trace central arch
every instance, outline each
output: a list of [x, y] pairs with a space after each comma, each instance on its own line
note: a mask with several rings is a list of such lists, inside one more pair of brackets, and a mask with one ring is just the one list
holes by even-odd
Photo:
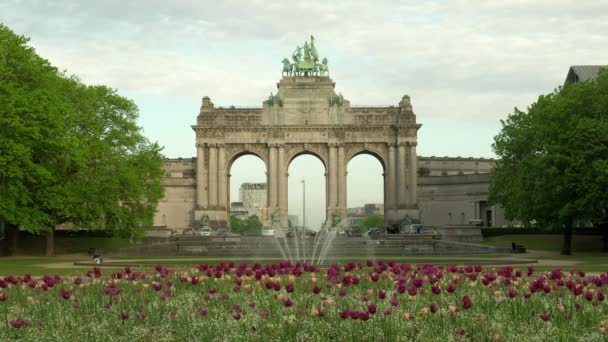
[[[299, 226], [313, 230], [317, 230], [325, 224], [328, 216], [327, 207], [328, 194], [327, 183], [327, 168], [326, 163], [318, 153], [308, 150], [302, 150], [291, 155], [287, 163], [288, 198], [287, 207], [287, 215], [296, 215], [299, 219]], [[294, 203], [300, 203], [296, 206]], [[306, 207], [306, 213], [303, 212]]]
[[[347, 203], [349, 223], [358, 225], [364, 230], [365, 221], [369, 216], [382, 215], [382, 221], [374, 224], [374, 227], [381, 228], [386, 226], [386, 202], [387, 186], [385, 164], [383, 159], [379, 152], [367, 150], [360, 150], [352, 154], [347, 162]], [[354, 197], [350, 189], [362, 188], [369, 189], [364, 198], [360, 197]]]
[[280, 224], [284, 228], [288, 226], [287, 198], [288, 190], [288, 169], [293, 159], [302, 154], [312, 154], [321, 160], [325, 171], [326, 207], [326, 223], [331, 217], [332, 225], [338, 216], [342, 219], [346, 217], [346, 178], [348, 161], [358, 154], [365, 153], [375, 156], [382, 165], [385, 177], [385, 218], [387, 222], [399, 222], [407, 214], [418, 218], [416, 187], [417, 182], [416, 161], [417, 131], [421, 125], [417, 124], [409, 96], [403, 96], [397, 106], [351, 106], [350, 101], [335, 91], [335, 83], [327, 76], [313, 76], [299, 75], [283, 77], [277, 85], [278, 91], [267, 98], [260, 107], [241, 108], [237, 107], [216, 107], [209, 97], [203, 97], [196, 124], [192, 126], [196, 133], [197, 152], [196, 165], [194, 221], [206, 215], [212, 228], [228, 226], [229, 210], [228, 182], [230, 178], [230, 169], [237, 158], [248, 153], [257, 155], [263, 160], [267, 171], [267, 213], [280, 213], [280, 222], [266, 220], [265, 224]]

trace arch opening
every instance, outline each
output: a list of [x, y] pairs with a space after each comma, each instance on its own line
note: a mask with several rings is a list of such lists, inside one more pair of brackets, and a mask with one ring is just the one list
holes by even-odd
[[228, 168], [228, 175], [229, 179], [227, 192], [228, 196], [229, 210], [229, 226], [233, 233], [240, 234], [247, 236], [260, 236], [263, 222], [267, 219], [268, 194], [267, 179], [267, 168], [266, 164], [261, 157], [254, 153], [245, 151], [236, 155], [229, 161]]
[[371, 228], [383, 228], [385, 225], [385, 192], [384, 165], [381, 158], [377, 155], [368, 151], [363, 151], [356, 154], [348, 161], [347, 168], [347, 192], [346, 201], [348, 218], [354, 233], [364, 232]]
[[326, 205], [327, 201], [326, 168], [322, 158], [313, 152], [303, 151], [290, 158], [288, 166], [288, 215], [290, 226], [294, 227], [309, 229], [315, 231], [319, 230], [323, 225], [327, 218]]

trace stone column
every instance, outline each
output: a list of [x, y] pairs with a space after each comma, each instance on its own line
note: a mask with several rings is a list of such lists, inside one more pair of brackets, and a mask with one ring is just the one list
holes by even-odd
[[346, 162], [344, 152], [344, 146], [339, 145], [337, 149], [337, 186], [338, 197], [337, 200], [337, 206], [343, 216], [341, 217], [345, 217], [346, 208], [347, 192], [347, 179]]
[[268, 191], [269, 203], [269, 218], [277, 205], [277, 186], [278, 182], [277, 177], [278, 177], [277, 170], [277, 149], [275, 144], [269, 144], [269, 177]]
[[218, 164], [217, 155], [217, 144], [209, 144], [209, 162], [208, 193], [209, 199], [208, 203], [210, 208], [216, 208], [218, 203], [217, 191], [218, 175], [217, 168]]
[[408, 171], [409, 175], [408, 179], [409, 187], [409, 205], [413, 208], [417, 208], [417, 159], [416, 150], [417, 142], [412, 142], [409, 147], [409, 169]]
[[279, 145], [278, 150], [277, 170], [278, 180], [278, 205], [281, 215], [281, 227], [288, 227], [287, 200], [287, 171], [285, 168], [285, 149], [284, 145]]
[[229, 207], [227, 203], [227, 174], [225, 156], [225, 145], [221, 144], [218, 148], [218, 191], [218, 207], [221, 209], [226, 209]]
[[196, 174], [197, 206], [199, 209], [206, 208], [208, 204], [207, 181], [207, 176], [205, 170], [205, 148], [203, 144], [197, 144], [197, 153]]
[[329, 175], [328, 190], [328, 199], [327, 207], [331, 210], [327, 211], [331, 214], [333, 209], [337, 206], [337, 196], [338, 192], [337, 185], [337, 151], [336, 144], [331, 143], [333, 144], [329, 144], [329, 166], [327, 171]]
[[385, 170], [385, 194], [386, 201], [385, 206], [388, 208], [397, 208], [397, 174], [396, 176], [397, 168], [395, 154], [395, 144], [389, 144], [388, 149], [388, 161], [387, 170]]
[[407, 184], [408, 180], [406, 178], [406, 158], [405, 143], [399, 143], [397, 149], [397, 208], [404, 208], [407, 204], [408, 200], [407, 193]]

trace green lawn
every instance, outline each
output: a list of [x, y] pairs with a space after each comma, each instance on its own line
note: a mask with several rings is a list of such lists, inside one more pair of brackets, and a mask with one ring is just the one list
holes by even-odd
[[[557, 268], [561, 268], [565, 270], [578, 269], [590, 272], [608, 272], [608, 258], [601, 255], [580, 254], [572, 256], [562, 256], [556, 253], [546, 253], [539, 255], [533, 254], [505, 255], [463, 255], [441, 256], [422, 256], [383, 258], [385, 260], [393, 260], [399, 263], [426, 264], [463, 264], [512, 265], [517, 268], [525, 269], [529, 265], [533, 265], [539, 271], [545, 271]], [[9, 274], [18, 275], [28, 274], [33, 275], [53, 274], [66, 275], [82, 275], [93, 266], [73, 268], [72, 264], [77, 261], [90, 261], [90, 257], [84, 256], [78, 257], [69, 257], [62, 256], [54, 258], [20, 257], [0, 258], [0, 275], [4, 276]], [[257, 259], [227, 258], [161, 257], [141, 258], [137, 257], [108, 257], [103, 268], [104, 273], [116, 272], [128, 264], [134, 270], [149, 270], [153, 265], [160, 264], [173, 268], [185, 268], [200, 264], [216, 264], [220, 262], [232, 261], [238, 264], [244, 261], [250, 263], [274, 263], [280, 259]], [[366, 259], [358, 258], [344, 258], [342, 259], [328, 259], [327, 263], [335, 262], [342, 263], [349, 261], [365, 262]], [[551, 261], [551, 265], [545, 265], [546, 261]], [[48, 264], [55, 264], [53, 268], [49, 268]]]
[[[128, 239], [111, 237], [55, 237], [55, 251], [57, 255], [66, 254], [86, 254], [90, 248], [97, 248], [103, 251], [113, 251], [130, 245]], [[31, 236], [19, 240], [17, 249], [19, 254], [28, 255], [43, 255], [45, 250], [45, 241], [43, 237], [35, 236]]]
[[[511, 247], [512, 242], [523, 245], [529, 250], [556, 252], [560, 252], [563, 244], [563, 235], [504, 235], [502, 236], [484, 238], [482, 243], [487, 245], [499, 247]], [[602, 237], [598, 235], [573, 235], [573, 253], [582, 252], [600, 252], [602, 245]]]

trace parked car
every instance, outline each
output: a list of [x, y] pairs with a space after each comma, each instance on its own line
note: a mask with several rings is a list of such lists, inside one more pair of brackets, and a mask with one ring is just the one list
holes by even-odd
[[411, 224], [410, 229], [410, 233], [415, 234], [420, 234], [422, 232], [422, 228], [423, 228], [421, 224]]
[[380, 236], [380, 235], [384, 234], [384, 230], [380, 228], [370, 228], [367, 232], [367, 236], [371, 238], [375, 238]]
[[223, 228], [219, 228], [216, 232], [217, 237], [218, 236], [225, 237], [229, 235], [229, 233], [227, 229]]
[[201, 228], [199, 232], [201, 236], [211, 236], [212, 234], [212, 230], [209, 228]]
[[268, 237], [275, 236], [276, 231], [275, 230], [275, 229], [268, 227], [267, 229], [266, 227], [262, 229], [262, 236]]

